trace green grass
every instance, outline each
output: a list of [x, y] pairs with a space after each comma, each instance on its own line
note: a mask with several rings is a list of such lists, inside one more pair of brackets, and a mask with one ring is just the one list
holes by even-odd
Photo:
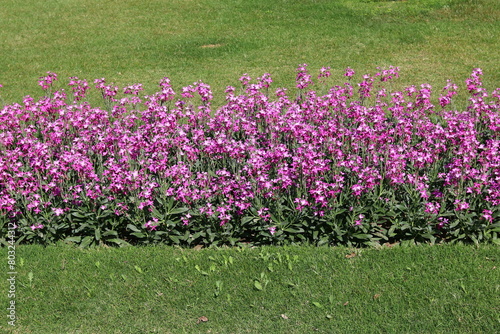
[[338, 81], [347, 65], [360, 73], [374, 73], [376, 67], [393, 65], [401, 68], [401, 85], [431, 83], [440, 89], [448, 78], [461, 83], [476, 66], [484, 69], [487, 88], [496, 88], [500, 81], [499, 63], [500, 3], [496, 0], [410, 0], [406, 1], [332, 0], [195, 0], [148, 1], [128, 0], [67, 0], [25, 1], [3, 0], [0, 15], [0, 83], [5, 86], [0, 92], [6, 103], [19, 102], [26, 93], [37, 96], [41, 93], [36, 83], [37, 78], [49, 70], [58, 73], [64, 82], [70, 75], [91, 80], [102, 77], [121, 85], [142, 82], [150, 92], [163, 76], [169, 76], [177, 88], [201, 79], [210, 84], [219, 95], [227, 85], [237, 85], [239, 76], [246, 72], [254, 77], [270, 72], [277, 83], [273, 87], [292, 86], [297, 64], [308, 63], [312, 71], [324, 66], [331, 66]]
[[[498, 247], [484, 246], [443, 245], [439, 246], [402, 247], [354, 250], [343, 248], [288, 247], [280, 248], [182, 250], [170, 247], [102, 248], [83, 250], [65, 246], [42, 247], [34, 246], [18, 246], [16, 254], [17, 266], [17, 326], [9, 332], [5, 320], [0, 323], [0, 331], [15, 333], [313, 333], [493, 333], [500, 327], [500, 252]], [[1, 279], [0, 290], [7, 291], [6, 279]], [[0, 305], [6, 305], [6, 294], [2, 292]], [[196, 323], [200, 317], [208, 317], [208, 322]]]
[[[458, 245], [445, 246], [356, 250], [353, 257], [345, 258], [354, 251], [343, 248], [286, 248], [181, 250], [167, 247], [81, 250], [67, 247], [18, 246], [16, 251], [17, 271], [16, 296], [18, 323], [11, 329], [5, 318], [0, 324], [0, 332], [17, 333], [451, 333], [494, 333], [500, 326], [499, 248], [494, 246], [469, 247]], [[496, 0], [410, 0], [406, 1], [344, 0], [231, 0], [173, 0], [169, 1], [105, 0], [3, 0], [0, 15], [0, 84], [5, 85], [0, 91], [4, 103], [20, 102], [24, 95], [41, 95], [36, 80], [47, 71], [57, 72], [63, 82], [71, 75], [90, 80], [103, 77], [120, 85], [142, 82], [150, 92], [162, 76], [169, 76], [177, 88], [200, 79], [210, 84], [219, 95], [227, 85], [237, 85], [240, 74], [247, 73], [254, 77], [269, 71], [277, 82], [271, 87], [292, 87], [297, 64], [309, 63], [311, 71], [331, 65], [337, 83], [346, 66], [354, 68], [358, 74], [373, 73], [376, 67], [393, 65], [401, 68], [400, 86], [429, 82], [439, 88], [450, 78], [461, 83], [476, 66], [484, 69], [486, 88], [497, 88], [500, 82], [500, 24], [500, 3]], [[6, 273], [0, 281], [0, 303], [4, 311], [8, 302]], [[6, 249], [2, 249], [2, 260], [6, 263]], [[202, 315], [210, 321], [196, 323]]]

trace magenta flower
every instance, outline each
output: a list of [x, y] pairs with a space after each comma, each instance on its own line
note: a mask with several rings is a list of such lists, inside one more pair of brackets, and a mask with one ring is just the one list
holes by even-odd
[[269, 210], [269, 208], [264, 208], [266, 207], [259, 209], [258, 212], [259, 217], [266, 221], [266, 222], [270, 220], [271, 216], [268, 212]]
[[454, 201], [455, 206], [455, 210], [458, 211], [467, 210], [469, 207], [469, 203], [457, 199], [457, 200]]
[[57, 74], [54, 73], [49, 71], [45, 77], [40, 77], [38, 82], [40, 86], [41, 86], [43, 90], [46, 90], [51, 87], [53, 82], [57, 80]]
[[434, 214], [438, 214], [440, 209], [440, 204], [437, 202], [429, 202], [425, 204], [426, 207], [425, 212], [427, 213]]
[[239, 80], [243, 86], [244, 86], [248, 85], [249, 81], [250, 83], [251, 77], [246, 73], [242, 75], [239, 79]]
[[439, 217], [438, 220], [437, 228], [440, 229], [444, 226], [444, 225], [449, 224], [449, 220], [448, 219], [443, 217]]
[[349, 68], [346, 68], [344, 76], [350, 79], [355, 73], [356, 72], [352, 69], [348, 67]]
[[305, 207], [309, 206], [309, 202], [305, 199], [301, 198], [296, 198], [294, 201], [297, 205], [295, 209], [299, 211], [302, 211]]
[[274, 226], [270, 227], [268, 227], [268, 229], [271, 235], [274, 235], [276, 232], [276, 227]]
[[362, 225], [362, 222], [365, 217], [363, 214], [359, 214], [358, 218], [355, 222], [356, 227], [357, 226]]
[[189, 223], [189, 221], [192, 216], [188, 213], [184, 215], [181, 219], [183, 223], [183, 225], [188, 225]]
[[36, 229], [40, 229], [44, 228], [44, 225], [40, 224], [34, 225], [36, 224], [30, 226], [30, 227], [34, 232]]
[[[398, 77], [398, 68], [378, 69], [374, 76], [364, 75], [359, 86], [349, 82], [337, 86], [321, 88], [322, 93], [309, 89], [312, 82], [305, 63], [297, 69], [298, 98], [289, 97], [287, 89], [279, 88], [269, 95], [271, 77], [266, 72], [252, 84], [248, 75], [240, 77], [244, 89], [226, 88], [226, 105], [211, 110], [212, 92], [209, 86], [199, 81], [183, 89], [181, 98], [174, 92], [168, 78], [161, 79], [159, 91], [143, 99], [143, 87], [139, 84], [119, 89], [99, 78], [93, 83], [105, 100], [105, 110], [90, 105], [84, 98], [89, 87], [87, 81], [70, 77], [69, 101], [63, 89], [37, 100], [27, 95], [19, 104], [6, 105], [0, 112], [0, 215], [11, 217], [40, 214], [49, 210], [56, 216], [90, 203], [95, 207], [110, 211], [150, 231], [158, 227], [157, 219], [137, 221], [144, 214], [148, 217], [162, 208], [155, 205], [171, 200], [197, 214], [180, 216], [180, 222], [187, 224], [217, 220], [222, 225], [255, 214], [273, 235], [276, 228], [267, 227], [271, 217], [268, 205], [286, 205], [292, 215], [302, 211], [327, 219], [333, 210], [351, 209], [352, 225], [361, 225], [367, 219], [358, 213], [374, 196], [389, 197], [387, 205], [417, 200], [435, 228], [443, 228], [449, 221], [435, 218], [441, 214], [447, 217], [454, 211], [470, 210], [469, 203], [476, 202], [481, 221], [493, 222], [498, 214], [496, 207], [500, 204], [500, 115], [500, 88], [490, 94], [482, 86], [480, 70], [476, 68], [465, 84], [471, 96], [469, 107], [462, 111], [448, 110], [459, 88], [451, 82], [436, 96], [430, 85], [412, 86], [394, 93], [384, 82]], [[50, 73], [39, 80], [43, 89], [50, 89], [57, 76]], [[331, 75], [329, 67], [322, 67], [318, 79], [322, 83]], [[344, 75], [350, 80], [355, 71], [347, 67]], [[32, 230], [43, 228], [42, 224], [33, 224]], [[437, 100], [444, 108], [432, 106]], [[455, 201], [451, 208], [443, 204]]]
[[307, 68], [308, 64], [302, 64], [297, 68], [296, 83], [296, 87], [299, 89], [304, 89], [313, 84], [312, 79], [311, 81], [312, 76], [308, 73]]
[[136, 84], [128, 86], [127, 86], [123, 88], [123, 90], [124, 94], [139, 95], [139, 92], [143, 91], [144, 89], [142, 84]]
[[159, 225], [153, 225], [154, 222], [155, 224], [158, 220], [157, 218], [153, 218], [153, 221], [149, 221], [143, 225], [147, 230], [152, 231], [156, 230], [158, 226]]
[[482, 217], [487, 221], [490, 223], [494, 222], [493, 221], [492, 213], [494, 213], [490, 210], [485, 210], [487, 209], [483, 210], [483, 212]]
[[69, 82], [69, 86], [70, 86], [73, 92], [74, 99], [75, 101], [79, 101], [85, 98], [87, 90], [90, 89], [90, 88], [86, 80], [80, 80], [76, 77], [71, 77]]
[[56, 216], [60, 216], [60, 215], [64, 214], [64, 209], [58, 208], [52, 208], [53, 211]]
[[331, 76], [330, 67], [322, 67], [318, 76], [318, 79], [327, 78]]

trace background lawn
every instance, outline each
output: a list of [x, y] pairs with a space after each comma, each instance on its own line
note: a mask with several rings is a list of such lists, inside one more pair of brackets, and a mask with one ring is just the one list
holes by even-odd
[[[16, 247], [16, 303], [17, 326], [8, 326], [6, 316], [8, 283], [6, 269], [0, 281], [0, 301], [3, 311], [0, 333], [427, 333], [494, 333], [500, 326], [500, 252], [498, 246], [482, 245], [478, 247], [455, 245], [364, 249], [292, 247], [284, 248], [183, 250], [169, 247], [103, 248], [84, 250], [61, 245], [53, 247], [21, 246]], [[0, 16], [0, 95], [4, 103], [21, 102], [24, 95], [41, 96], [36, 80], [48, 71], [59, 73], [62, 88], [70, 75], [90, 80], [103, 77], [119, 85], [142, 83], [152, 93], [161, 77], [169, 76], [177, 89], [200, 79], [212, 86], [219, 102], [226, 85], [237, 85], [240, 74], [249, 73], [253, 78], [269, 71], [276, 82], [270, 87], [293, 87], [296, 65], [307, 63], [312, 73], [323, 66], [332, 66], [335, 83], [341, 82], [344, 69], [350, 65], [359, 75], [375, 72], [376, 67], [400, 66], [401, 78], [395, 83], [401, 86], [429, 83], [439, 88], [450, 78], [461, 85], [474, 67], [483, 68], [485, 88], [500, 87], [500, 2], [496, 0], [415, 0], [399, 1], [355, 0], [147, 0], [2, 0]], [[2, 248], [3, 269], [7, 267], [7, 248]]]
[[18, 102], [27, 94], [38, 96], [42, 93], [35, 80], [49, 70], [58, 73], [64, 86], [71, 75], [92, 81], [103, 77], [122, 86], [142, 82], [151, 92], [162, 77], [169, 76], [177, 88], [201, 79], [210, 85], [219, 96], [228, 84], [237, 86], [240, 74], [248, 73], [254, 78], [268, 71], [276, 82], [272, 87], [292, 87], [297, 65], [307, 62], [312, 73], [323, 66], [332, 66], [336, 83], [347, 66], [356, 70], [359, 75], [376, 72], [376, 67], [400, 66], [401, 72], [400, 85], [431, 83], [440, 89], [449, 78], [461, 84], [476, 66], [484, 70], [486, 88], [496, 88], [500, 80], [500, 2], [496, 0], [423, 0], [393, 1], [361, 0], [168, 0], [108, 0], [3, 0], [0, 15], [0, 83], [4, 85], [0, 93], [6, 103]]

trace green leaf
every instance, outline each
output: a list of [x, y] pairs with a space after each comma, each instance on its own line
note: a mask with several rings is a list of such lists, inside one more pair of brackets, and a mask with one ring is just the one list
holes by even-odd
[[180, 237], [178, 236], [169, 235], [169, 237], [175, 244], [179, 244], [180, 242]]
[[91, 225], [84, 223], [80, 225], [80, 227], [75, 230], [75, 233], [79, 233], [80, 232]]
[[396, 226], [397, 225], [392, 225], [389, 229], [389, 230], [387, 234], [389, 237], [393, 237], [397, 234], [395, 232]]
[[204, 276], [208, 276], [209, 274], [206, 272], [202, 270], [201, 269], [199, 265], [195, 265], [195, 269], [199, 272]]
[[249, 222], [255, 219], [255, 217], [251, 216], [246, 216], [242, 218], [241, 221], [241, 225], [247, 224]]
[[82, 238], [81, 236], [77, 236], [73, 237], [68, 237], [64, 239], [65, 242], [69, 242], [80, 243]]
[[323, 307], [320, 303], [316, 302], [312, 302], [313, 305], [319, 308], [323, 308]]
[[288, 228], [284, 230], [285, 232], [294, 233], [303, 233], [304, 231], [304, 229], [300, 228], [296, 229], [292, 228]]
[[263, 288], [260, 282], [256, 280], [255, 282], [254, 280], [254, 286], [257, 290], [262, 291], [263, 289]]
[[92, 237], [88, 236], [86, 236], [83, 240], [80, 245], [80, 247], [85, 248], [89, 247], [93, 242], [94, 240]]
[[365, 234], [357, 233], [352, 235], [354, 236], [352, 237], [363, 240], [367, 240], [371, 238], [373, 236], [369, 234]]
[[169, 212], [170, 215], [178, 214], [188, 211], [189, 209], [185, 207], [180, 207], [182, 208], [176, 208]]
[[328, 237], [324, 237], [320, 239], [317, 244], [318, 247], [325, 245], [327, 245], [329, 240], [328, 241]]
[[158, 218], [162, 218], [163, 216], [161, 212], [155, 207], [153, 207], [152, 210], [153, 217]]
[[106, 231], [102, 233], [103, 238], [104, 237], [111, 236], [118, 236], [118, 232], [113, 230], [108, 230], [110, 231]]
[[86, 217], [81, 214], [77, 212], [73, 212], [71, 215], [77, 218], [83, 219]]
[[194, 233], [191, 237], [193, 240], [195, 240], [199, 238], [204, 232], [205, 231], [201, 231]]
[[107, 242], [111, 242], [116, 244], [120, 246], [131, 246], [131, 244], [121, 239], [117, 238], [115, 238], [107, 240]]
[[136, 226], [132, 224], [128, 224], [127, 227], [129, 229], [135, 232], [140, 232], [140, 231]]

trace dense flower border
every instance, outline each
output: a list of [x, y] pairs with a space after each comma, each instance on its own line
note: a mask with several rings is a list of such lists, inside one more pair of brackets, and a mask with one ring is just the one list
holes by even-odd
[[373, 76], [365, 74], [357, 85], [350, 84], [355, 74], [349, 67], [345, 72], [346, 83], [328, 88], [326, 83], [331, 74], [330, 68], [322, 68], [314, 85], [305, 63], [297, 68], [296, 91], [279, 88], [270, 94], [271, 75], [265, 74], [253, 82], [247, 74], [240, 78], [241, 88], [226, 87], [226, 104], [216, 110], [211, 109], [212, 91], [201, 81], [185, 87], [178, 96], [167, 77], [160, 81], [160, 92], [141, 98], [142, 85], [136, 84], [120, 89], [104, 79], [95, 80], [95, 88], [101, 92], [107, 108], [92, 107], [85, 99], [90, 88], [87, 81], [72, 77], [69, 82], [72, 97], [63, 89], [52, 92], [57, 75], [50, 72], [38, 82], [47, 94], [37, 101], [28, 95], [21, 104], [5, 105], [0, 112], [0, 234], [6, 236], [7, 224], [15, 225], [20, 242], [52, 243], [61, 240], [76, 242], [84, 246], [103, 243], [127, 244], [161, 242], [178, 244], [297, 243], [364, 245], [400, 241], [433, 242], [445, 240], [498, 241], [500, 209], [500, 88], [490, 94], [482, 86], [480, 69], [475, 69], [466, 81], [470, 105], [458, 111], [451, 107], [459, 87], [449, 81], [433, 105], [430, 85], [413, 86], [391, 93], [386, 84], [399, 76], [398, 68], [381, 69]]

